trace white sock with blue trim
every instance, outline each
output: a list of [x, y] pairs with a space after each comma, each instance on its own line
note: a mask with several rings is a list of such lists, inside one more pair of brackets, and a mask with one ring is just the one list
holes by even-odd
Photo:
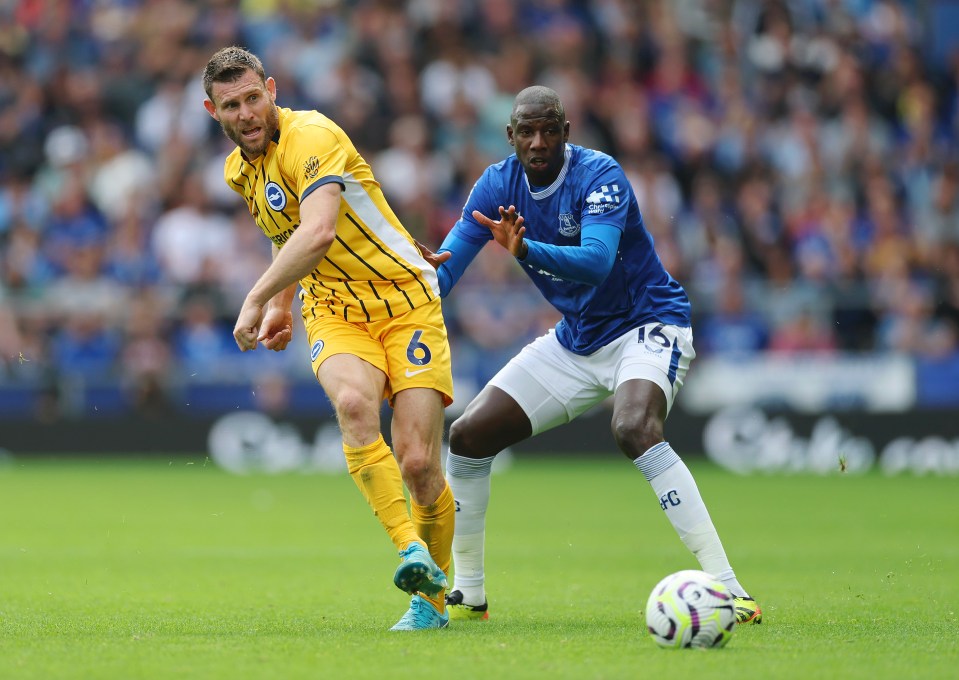
[[455, 527], [452, 548], [454, 570], [454, 584], [451, 590], [462, 591], [464, 604], [481, 605], [486, 601], [485, 587], [484, 560], [485, 519], [490, 497], [491, 468], [495, 457], [475, 459], [457, 455], [450, 451], [447, 456], [446, 473], [456, 506]]
[[659, 499], [660, 504], [683, 543], [695, 555], [703, 571], [711, 574], [727, 586], [735, 596], [749, 596], [736, 578], [694, 479], [687, 467], [667, 442], [661, 442], [634, 460], [634, 464], [645, 476]]

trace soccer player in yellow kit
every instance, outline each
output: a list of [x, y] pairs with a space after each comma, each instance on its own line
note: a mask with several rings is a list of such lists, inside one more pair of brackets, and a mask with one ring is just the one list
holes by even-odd
[[[213, 54], [204, 71], [205, 107], [237, 147], [225, 161], [225, 181], [244, 198], [257, 225], [273, 243], [273, 261], [249, 292], [238, 315], [233, 337], [243, 352], [261, 345], [275, 351], [284, 350], [292, 338], [292, 302], [299, 282], [303, 319], [310, 346], [313, 371], [336, 411], [349, 472], [400, 553], [401, 561], [393, 577], [396, 586], [412, 595], [410, 607], [392, 630], [417, 630], [447, 626], [444, 598], [450, 564], [455, 509], [452, 495], [441, 470], [440, 456], [445, 408], [453, 399], [450, 354], [436, 274], [388, 205], [368, 165], [339, 126], [319, 112], [284, 109], [276, 106], [276, 84], [256, 55], [238, 47], [226, 47]], [[380, 431], [380, 406], [386, 397], [393, 408], [391, 452]], [[404, 481], [412, 497], [409, 510], [403, 492]]]

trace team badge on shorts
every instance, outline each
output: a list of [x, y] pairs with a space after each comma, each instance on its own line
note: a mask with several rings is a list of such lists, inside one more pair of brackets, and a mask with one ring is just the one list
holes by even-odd
[[321, 340], [316, 340], [311, 347], [311, 361], [314, 361], [322, 351], [324, 347], [324, 342]]

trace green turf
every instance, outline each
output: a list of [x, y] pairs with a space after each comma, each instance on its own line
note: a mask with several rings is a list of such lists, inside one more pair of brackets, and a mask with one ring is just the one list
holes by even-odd
[[482, 678], [496, 680], [521, 678], [954, 678], [959, 660], [959, 484], [955, 478], [856, 476], [735, 477], [702, 462], [690, 463], [739, 576], [765, 608], [765, 623], [736, 630], [727, 648], [714, 651], [662, 651], [645, 635], [642, 612], [649, 590], [666, 573], [696, 566], [673, 533], [640, 473], [609, 453], [590, 461], [522, 460], [495, 478], [488, 530], [488, 584], [493, 619], [422, 634], [388, 633], [408, 602], [390, 581], [397, 558], [347, 475], [229, 476], [201, 460], [99, 461], [15, 461], [0, 468], [0, 678]]

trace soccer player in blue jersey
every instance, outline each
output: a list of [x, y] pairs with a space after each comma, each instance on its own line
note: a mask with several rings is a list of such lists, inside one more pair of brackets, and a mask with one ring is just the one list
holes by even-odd
[[599, 402], [613, 395], [612, 434], [619, 448], [645, 476], [678, 535], [704, 569], [724, 583], [736, 597], [737, 621], [760, 623], [761, 609], [736, 578], [695, 482], [684, 462], [664, 439], [664, 422], [694, 356], [689, 302], [683, 287], [664, 269], [643, 222], [635, 195], [620, 165], [609, 155], [568, 143], [570, 126], [557, 93], [538, 85], [517, 94], [506, 133], [515, 154], [487, 168], [473, 188], [461, 216], [436, 253], [419, 246], [438, 271], [441, 295], [447, 294], [482, 247], [492, 239], [515, 256], [541, 293], [563, 315], [556, 327], [527, 346], [496, 375], [451, 426], [447, 475], [457, 506], [453, 548], [455, 583], [446, 600], [451, 619], [488, 619], [489, 613], [484, 583], [484, 537], [493, 459], [503, 449], [575, 418]]

